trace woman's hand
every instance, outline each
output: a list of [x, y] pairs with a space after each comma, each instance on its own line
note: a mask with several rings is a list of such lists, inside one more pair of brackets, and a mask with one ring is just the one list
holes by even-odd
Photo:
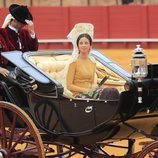
[[83, 92], [81, 93], [86, 94], [90, 91], [90, 90], [86, 88], [85, 88]]
[[25, 22], [26, 22], [28, 26], [28, 30], [30, 34], [30, 35], [34, 35], [35, 33], [34, 29], [34, 25], [33, 21], [29, 20], [26, 19]]
[[0, 74], [1, 74], [5, 77], [7, 77], [9, 73], [9, 71], [7, 69], [0, 67]]

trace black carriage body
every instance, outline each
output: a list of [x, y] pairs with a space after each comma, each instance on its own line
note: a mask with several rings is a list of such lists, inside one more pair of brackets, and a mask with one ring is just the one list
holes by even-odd
[[20, 106], [29, 112], [37, 126], [47, 133], [47, 139], [58, 140], [65, 143], [74, 144], [91, 144], [103, 140], [108, 142], [111, 141], [123, 139], [133, 139], [145, 135], [153, 136], [157, 135], [158, 113], [158, 90], [157, 83], [158, 77], [156, 72], [158, 71], [158, 65], [149, 65], [149, 74], [147, 78], [143, 80], [143, 104], [137, 104], [137, 82], [132, 79], [131, 75], [111, 60], [97, 51], [93, 51], [92, 55], [100, 62], [125, 80], [130, 87], [130, 90], [122, 92], [119, 100], [104, 100], [70, 99], [63, 96], [63, 88], [61, 84], [39, 69], [28, 60], [28, 57], [34, 55], [59, 54], [68, 54], [71, 52], [61, 51], [55, 51], [47, 53], [37, 52], [29, 52], [22, 55], [22, 53], [17, 51], [12, 52], [6, 52], [1, 54], [18, 67], [28, 75], [33, 77], [38, 85], [38, 89], [27, 94], [25, 96], [28, 102], [28, 106], [27, 108], [22, 105], [18, 105]]

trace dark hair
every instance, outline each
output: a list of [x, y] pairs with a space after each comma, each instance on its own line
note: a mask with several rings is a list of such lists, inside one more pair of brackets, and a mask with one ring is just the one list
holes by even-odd
[[89, 40], [91, 46], [92, 44], [92, 39], [90, 35], [86, 33], [82, 34], [81, 33], [77, 39], [77, 47], [79, 44], [80, 39], [85, 37], [86, 38]]

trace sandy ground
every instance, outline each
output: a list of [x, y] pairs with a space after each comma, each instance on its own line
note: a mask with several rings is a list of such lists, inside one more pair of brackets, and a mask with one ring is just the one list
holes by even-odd
[[[129, 49], [124, 50], [126, 49], [121, 50], [123, 49], [117, 50], [116, 49], [114, 50], [109, 49], [111, 50], [106, 49], [108, 50], [100, 50], [101, 52], [109, 57], [115, 61], [123, 67], [129, 71], [131, 71], [131, 65], [130, 67], [132, 55], [133, 54], [133, 50]], [[148, 63], [158, 63], [158, 49], [147, 49], [149, 50], [145, 50], [145, 53], [147, 57], [148, 61]]]
[[[124, 68], [129, 71], [131, 71], [131, 57], [132, 59], [133, 50], [129, 49], [123, 50], [122, 49], [116, 50], [117, 49], [112, 50], [106, 49], [108, 50], [100, 50], [103, 54], [107, 55], [107, 56], [115, 61]], [[145, 53], [147, 57], [148, 61], [148, 63], [158, 63], [158, 48], [157, 50], [153, 49], [155, 50], [149, 49], [151, 50], [145, 50]], [[107, 147], [106, 150], [108, 153], [118, 155], [124, 155], [124, 153], [128, 150], [122, 149]], [[146, 141], [151, 141], [147, 139], [139, 139], [141, 140], [137, 140], [135, 144], [134, 151], [138, 151], [141, 150], [141, 146], [139, 146], [139, 142]], [[127, 141], [121, 141], [114, 144], [121, 145], [125, 145], [125, 146], [127, 145]], [[79, 155], [77, 155], [72, 158], [78, 158], [82, 157]]]

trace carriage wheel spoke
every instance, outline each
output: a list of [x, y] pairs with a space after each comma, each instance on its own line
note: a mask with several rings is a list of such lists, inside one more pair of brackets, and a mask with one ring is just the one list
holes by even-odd
[[0, 101], [0, 149], [3, 155], [5, 155], [1, 157], [11, 158], [10, 157], [16, 158], [21, 157], [33, 157], [43, 158], [45, 157], [44, 148], [40, 134], [37, 127], [36, 126], [27, 113], [17, 106], [11, 103]]
[[29, 128], [27, 127], [20, 136], [19, 138], [14, 144], [11, 148], [10, 151], [14, 151], [12, 150], [16, 148], [15, 147], [18, 145], [19, 141], [20, 143], [21, 141], [25, 135], [29, 130]]
[[156, 156], [156, 151], [153, 151], [156, 149], [154, 149], [150, 151], [148, 155], [150, 155], [148, 156], [152, 158]]
[[34, 151], [36, 150], [36, 154], [37, 152], [37, 147], [35, 146], [27, 148], [26, 149], [17, 151], [12, 153], [12, 156], [15, 155], [27, 152], [35, 150]]
[[149, 153], [149, 156], [151, 157], [155, 156], [151, 153]]
[[158, 158], [158, 141], [156, 140], [157, 141], [153, 141], [149, 144], [146, 145], [148, 146], [145, 146], [138, 156], [138, 158]]
[[0, 119], [1, 129], [0, 127], [2, 134], [1, 132], [2, 137], [1, 142], [2, 140], [2, 146], [5, 148], [7, 148], [7, 142], [6, 137], [5, 124], [4, 116], [4, 112], [2, 108], [0, 108]]
[[13, 121], [12, 122], [11, 131], [10, 135], [9, 144], [8, 148], [10, 149], [13, 141], [14, 131], [15, 133], [15, 127], [17, 116], [18, 115], [14, 113]]

